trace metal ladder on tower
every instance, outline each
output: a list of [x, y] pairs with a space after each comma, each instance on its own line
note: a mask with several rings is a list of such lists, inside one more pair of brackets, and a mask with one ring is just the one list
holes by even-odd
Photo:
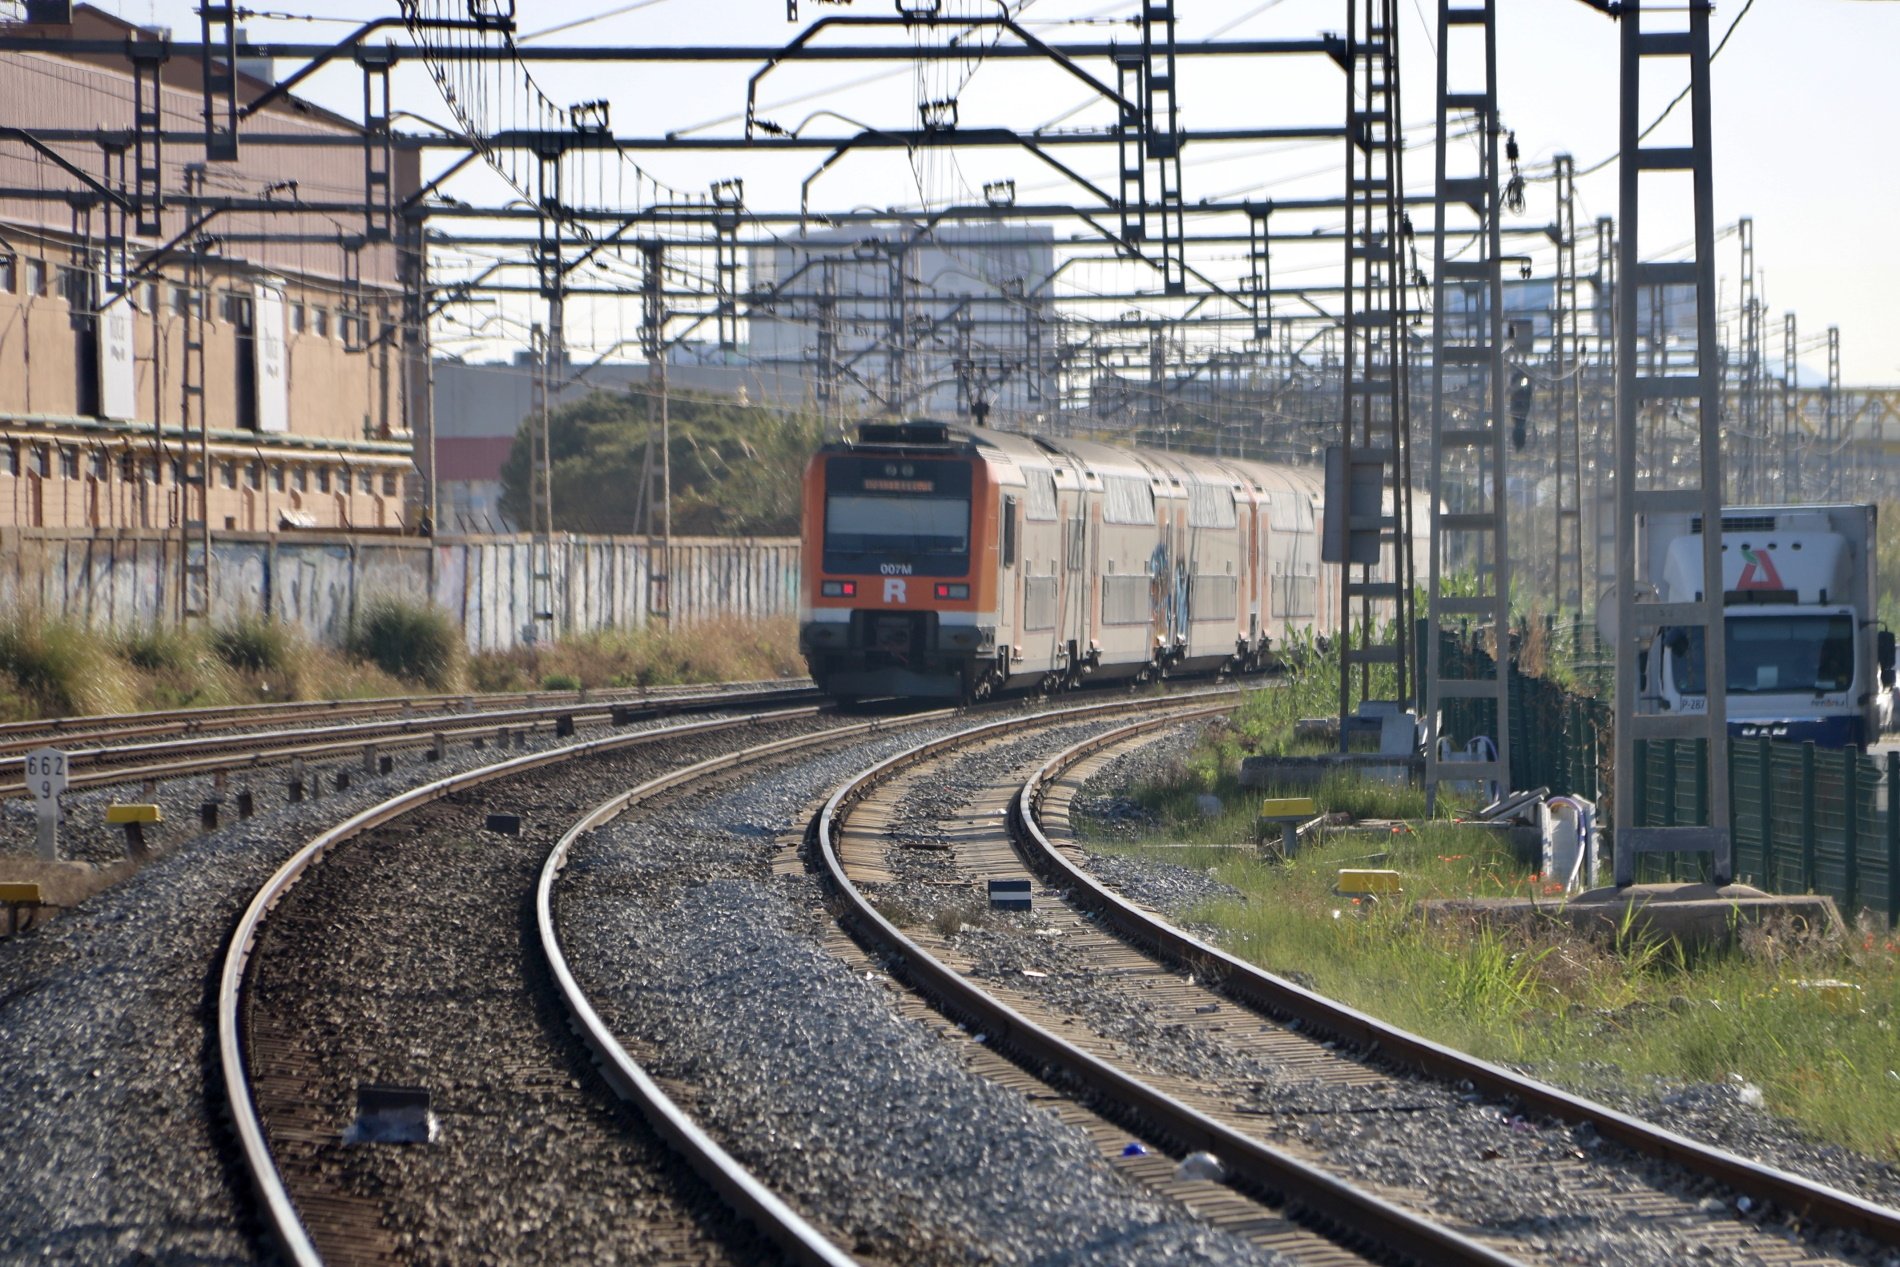
[[205, 330], [212, 301], [205, 258], [213, 243], [202, 235], [191, 244], [181, 335], [181, 443], [177, 461], [178, 519], [181, 535], [179, 586], [179, 612], [183, 623], [206, 619], [211, 615], [212, 591], [209, 506], [210, 474], [206, 391]]
[[[1406, 416], [1406, 222], [1403, 211], [1396, 12], [1392, 0], [1352, 0], [1345, 46], [1347, 77], [1347, 218], [1343, 311], [1342, 424], [1336, 471], [1330, 480], [1326, 561], [1341, 564], [1339, 725], [1341, 751], [1348, 750], [1353, 716], [1353, 677], [1359, 677], [1359, 699], [1388, 713], [1407, 712], [1412, 578], [1410, 573], [1409, 420]], [[1374, 666], [1391, 666], [1396, 684], [1393, 701], [1371, 701]], [[1375, 644], [1375, 603], [1391, 605], [1390, 637]], [[1373, 575], [1379, 564], [1388, 563], [1388, 575]]]
[[[1435, 165], [1431, 495], [1426, 666], [1426, 784], [1428, 804], [1434, 805], [1442, 780], [1492, 783], [1501, 793], [1510, 787], [1509, 666], [1510, 564], [1505, 486], [1507, 414], [1500, 213], [1501, 207], [1494, 0], [1456, 6], [1440, 0], [1438, 13], [1437, 130]], [[1474, 743], [1478, 735], [1446, 735], [1442, 710], [1449, 699], [1491, 702], [1489, 758], [1445, 760], [1460, 737]], [[1491, 670], [1451, 673], [1445, 662], [1444, 632], [1453, 621], [1489, 624], [1495, 639]], [[1449, 64], [1473, 40], [1481, 42], [1483, 82], [1476, 90], [1452, 91]], [[1452, 127], [1466, 123], [1476, 132], [1480, 157], [1476, 175], [1451, 171], [1451, 154], [1469, 149], [1452, 143]], [[1477, 220], [1470, 254], [1455, 259], [1447, 243], [1451, 217], [1466, 211]], [[1475, 594], [1447, 593], [1448, 570], [1459, 561], [1469, 561], [1476, 576]], [[1458, 330], [1453, 329], [1452, 295], [1460, 296]]]
[[[1185, 237], [1180, 133], [1177, 91], [1176, 16], [1173, 0], [1143, 0], [1140, 16], [1142, 39], [1139, 51], [1129, 48], [1116, 53], [1117, 88], [1121, 101], [1116, 128], [1119, 161], [1120, 225], [1122, 242], [1131, 253], [1140, 252], [1142, 243], [1158, 236], [1161, 248], [1160, 259], [1152, 260], [1162, 272], [1165, 294], [1178, 295], [1186, 291]], [[1150, 235], [1150, 191], [1156, 196], [1159, 234]]]
[[[1614, 855], [1615, 882], [1619, 888], [1633, 883], [1638, 855], [1708, 851], [1716, 884], [1732, 879], [1723, 586], [1707, 583], [1695, 601], [1641, 602], [1650, 580], [1637, 552], [1638, 519], [1663, 512], [1699, 515], [1704, 578], [1722, 578], [1722, 509], [1724, 486], [1720, 437], [1722, 370], [1717, 342], [1712, 183], [1709, 3], [1691, 0], [1685, 28], [1645, 32], [1642, 0], [1626, 0], [1621, 9], [1619, 279], [1617, 306], [1616, 524], [1617, 528]], [[1650, 827], [1635, 824], [1636, 785], [1643, 775], [1635, 744], [1658, 739], [1701, 741], [1710, 822], [1696, 826]], [[1664, 628], [1699, 629], [1703, 636], [1707, 708], [1701, 713], [1638, 713], [1638, 631]], [[1692, 285], [1696, 294], [1697, 334], [1691, 373], [1672, 372], [1667, 364], [1641, 375], [1635, 353], [1640, 293], [1670, 285]], [[1639, 258], [1641, 182], [1646, 173], [1686, 173], [1693, 181], [1694, 257], [1687, 261], [1645, 262]], [[1638, 419], [1648, 401], [1698, 407], [1696, 487], [1649, 487], [1658, 472], [1639, 465]], [[1656, 57], [1687, 60], [1690, 80], [1691, 144], [1681, 147], [1643, 146], [1639, 136], [1642, 63]]]

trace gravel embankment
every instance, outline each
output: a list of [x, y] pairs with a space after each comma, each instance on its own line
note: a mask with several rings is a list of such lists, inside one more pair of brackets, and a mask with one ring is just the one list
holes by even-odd
[[[749, 1166], [861, 1254], [909, 1263], [1246, 1263], [1272, 1260], [1265, 1252], [1202, 1225], [1174, 1204], [1134, 1189], [1102, 1160], [1084, 1134], [964, 1068], [953, 1049], [898, 1016], [881, 973], [867, 979], [824, 950], [823, 897], [814, 877], [772, 875], [773, 836], [848, 775], [922, 738], [917, 734], [881, 740], [852, 752], [790, 762], [769, 777], [749, 777], [704, 798], [672, 798], [583, 841], [562, 883], [560, 913], [571, 962], [613, 1027], [653, 1071], [697, 1087], [693, 1111]], [[920, 779], [904, 821], [937, 842], [932, 819], [963, 803], [969, 770], [953, 766]], [[948, 890], [929, 881], [944, 855], [924, 850], [901, 864], [919, 869], [916, 883], [900, 885], [903, 903], [917, 913], [942, 909]], [[1056, 737], [1010, 745], [1022, 755], [1052, 751], [1081, 732], [1066, 726]]]

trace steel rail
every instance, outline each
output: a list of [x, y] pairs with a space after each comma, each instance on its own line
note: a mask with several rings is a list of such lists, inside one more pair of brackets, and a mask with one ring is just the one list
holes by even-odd
[[[893, 971], [936, 1000], [944, 1012], [973, 1021], [988, 1035], [990, 1047], [1009, 1053], [1030, 1070], [1051, 1072], [1137, 1115], [1163, 1137], [1186, 1150], [1204, 1149], [1217, 1153], [1251, 1189], [1279, 1197], [1295, 1213], [1326, 1226], [1342, 1239], [1369, 1243], [1406, 1262], [1427, 1265], [1503, 1267], [1516, 1261], [1464, 1236], [1361, 1191], [1330, 1174], [1227, 1127], [1033, 1023], [932, 956], [881, 915], [845, 873], [836, 845], [848, 810], [864, 793], [897, 771], [953, 749], [1025, 724], [1022, 718], [980, 725], [912, 748], [866, 770], [836, 789], [811, 824], [811, 837], [830, 884], [849, 907], [845, 917], [860, 934], [892, 958]], [[1187, 718], [1229, 711], [1232, 701], [1220, 705], [1171, 709], [1166, 719], [1150, 719], [1145, 725], [1175, 724]], [[1063, 721], [1148, 705], [1144, 702], [1065, 713]]]
[[801, 707], [713, 721], [693, 722], [627, 735], [611, 736], [507, 760], [437, 780], [379, 803], [324, 831], [287, 860], [256, 893], [232, 934], [220, 971], [217, 999], [217, 1035], [221, 1080], [242, 1156], [261, 1204], [260, 1215], [272, 1240], [288, 1261], [301, 1267], [314, 1267], [322, 1262], [275, 1165], [247, 1076], [241, 1011], [243, 984], [267, 914], [330, 848], [456, 792], [565, 761], [586, 758], [693, 734], [704, 734], [818, 713], [817, 707]]
[[1049, 780], [1072, 763], [1161, 723], [1139, 723], [1094, 736], [1051, 758], [1029, 778], [1012, 803], [1012, 821], [1019, 827], [1031, 864], [1049, 882], [1066, 888], [1070, 902], [1097, 913], [1118, 934], [1187, 967], [1241, 1004], [1276, 1016], [1297, 1018], [1303, 1029], [1319, 1029], [1342, 1043], [1377, 1052], [1386, 1060], [1449, 1082], [1469, 1081], [1476, 1089], [1563, 1121], [1590, 1124], [1598, 1134], [1650, 1157], [1674, 1163], [1759, 1200], [1771, 1202], [1803, 1218], [1863, 1234], [1888, 1245], [1900, 1245], [1900, 1211], [1692, 1139], [1406, 1031], [1309, 990], [1209, 944], [1135, 907], [1061, 854], [1044, 833], [1036, 815]]
[[[536, 892], [536, 915], [543, 952], [562, 999], [580, 1037], [595, 1056], [602, 1076], [620, 1097], [635, 1106], [655, 1132], [686, 1159], [700, 1177], [793, 1261], [813, 1267], [844, 1267], [857, 1261], [836, 1247], [753, 1176], [676, 1105], [614, 1035], [573, 976], [560, 943], [553, 912], [553, 891], [574, 844], [583, 836], [612, 820], [636, 803], [704, 776], [788, 752], [894, 728], [893, 722], [878, 721], [796, 736], [713, 758], [673, 771], [610, 798], [574, 824], [557, 842], [544, 865]], [[908, 726], [954, 716], [957, 710], [947, 709], [902, 717], [894, 725]]]
[[[567, 717], [577, 724], [597, 724], [628, 711], [637, 716], [804, 703], [823, 697], [813, 688], [677, 697], [671, 699], [562, 705], [455, 715], [451, 724], [440, 718], [402, 718], [291, 730], [223, 733], [184, 739], [69, 752], [69, 788], [74, 791], [146, 779], [167, 779], [220, 770], [252, 769], [297, 758], [316, 759], [350, 756], [370, 744], [389, 749], [414, 748], [432, 743], [436, 734], [448, 739], [495, 735], [503, 731], [536, 731]], [[0, 783], [0, 798], [27, 792], [24, 779]], [[24, 766], [25, 757], [0, 757], [0, 771], [18, 771]], [[173, 754], [196, 754], [144, 765], [115, 765]]]
[[[371, 716], [408, 710], [416, 716], [470, 714], [498, 709], [569, 703], [577, 706], [601, 702], [628, 702], [670, 698], [704, 690], [700, 685], [686, 684], [674, 686], [609, 688], [553, 691], [475, 692], [273, 702], [100, 714], [0, 722], [0, 752], [16, 751], [28, 745], [54, 739], [70, 741], [111, 734], [184, 733], [224, 724], [269, 723], [278, 716], [290, 722], [309, 714], [327, 717]], [[788, 690], [810, 684], [807, 678], [720, 683], [725, 687], [763, 691], [775, 686]]]

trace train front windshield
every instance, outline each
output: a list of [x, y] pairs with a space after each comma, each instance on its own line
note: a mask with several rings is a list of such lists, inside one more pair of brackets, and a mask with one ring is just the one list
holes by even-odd
[[[1725, 622], [1728, 690], [1730, 694], [1820, 692], [1849, 690], [1854, 681], [1854, 624], [1850, 615], [1775, 616], [1749, 616], [1730, 613]], [[1671, 650], [1675, 688], [1684, 695], [1699, 695], [1707, 690], [1701, 628], [1675, 629], [1665, 641]]]
[[852, 456], [835, 458], [828, 464], [824, 532], [824, 569], [830, 573], [891, 573], [931, 576], [962, 576], [968, 573], [971, 518], [971, 466], [967, 463], [924, 460], [887, 460]]

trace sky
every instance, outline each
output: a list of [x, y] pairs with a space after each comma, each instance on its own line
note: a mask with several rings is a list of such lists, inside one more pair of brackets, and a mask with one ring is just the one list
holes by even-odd
[[[1894, 88], [1900, 0], [1722, 0], [1711, 21], [1717, 39], [1729, 34], [1713, 70], [1716, 254], [1722, 307], [1734, 308], [1740, 261], [1735, 222], [1751, 216], [1770, 363], [1779, 362], [1784, 312], [1797, 314], [1804, 380], [1825, 373], [1825, 328], [1840, 326], [1843, 378], [1849, 385], [1900, 384], [1900, 255], [1891, 237], [1900, 205], [1900, 96]], [[1587, 174], [1579, 180], [1578, 218], [1587, 273], [1595, 217], [1615, 212], [1618, 45], [1616, 23], [1579, 0], [1512, 0], [1498, 7], [1498, 90], [1504, 125], [1515, 131], [1528, 184], [1526, 213], [1510, 224], [1532, 229], [1551, 219], [1550, 159], [1567, 152]], [[807, 135], [847, 136], [862, 125], [913, 126], [919, 97], [956, 96], [961, 124], [1084, 126], [1108, 121], [1102, 105], [1084, 106], [1093, 93], [1056, 68], [996, 62], [926, 70], [866, 63], [781, 67], [762, 81], [760, 115]], [[752, 66], [542, 66], [533, 72], [556, 103], [609, 99], [616, 134], [735, 135]], [[522, 37], [561, 26], [542, 43], [779, 44], [795, 35], [782, 0], [520, 0]], [[987, 180], [1016, 179], [1019, 201], [1072, 198], [1076, 190], [1028, 155], [987, 149], [955, 156], [848, 156], [812, 181], [813, 208], [884, 207], [975, 196]], [[1184, 124], [1197, 128], [1337, 125], [1345, 81], [1324, 58], [1191, 62], [1178, 89]], [[1340, 142], [1190, 148], [1184, 167], [1184, 198], [1285, 198], [1337, 191]], [[673, 153], [639, 155], [640, 169], [691, 195], [730, 175], [744, 178], [749, 207], [792, 210], [821, 154]], [[1182, 0], [1180, 38], [1306, 38], [1345, 27], [1347, 0]], [[1435, 0], [1399, 0], [1409, 190], [1431, 191]], [[1126, 38], [1133, 0], [1011, 0], [1032, 33], [1052, 42]], [[277, 13], [320, 14], [323, 20], [247, 19], [253, 38], [316, 42], [346, 34], [349, 21], [396, 13], [395, 0], [289, 0]], [[1642, 250], [1647, 258], [1680, 258], [1691, 231], [1685, 183], [1646, 178]], [[396, 103], [410, 129], [449, 116], [439, 90], [414, 62], [397, 76]], [[93, 0], [133, 21], [173, 26], [182, 38], [196, 38], [195, 7], [184, 0]], [[359, 113], [361, 80], [347, 67], [318, 73], [302, 94], [343, 113]], [[1687, 80], [1667, 63], [1647, 62], [1642, 118], [1653, 119]], [[468, 202], [502, 201], [509, 191], [492, 173], [478, 172], [450, 187]], [[805, 0], [803, 17], [892, 13], [876, 0], [824, 6]], [[641, 186], [621, 169], [595, 176], [594, 198], [627, 197]], [[1323, 273], [1337, 263], [1288, 255], [1275, 278]], [[1687, 140], [1686, 101], [1651, 140], [1662, 145]], [[1116, 289], [1107, 267], [1076, 269], [1077, 286]], [[1112, 184], [1114, 157], [1104, 150], [1084, 164], [1084, 174]], [[948, 13], [994, 12], [994, 1], [942, 0]], [[593, 311], [593, 326], [626, 324], [626, 315]], [[1244, 250], [1211, 268], [1242, 269]], [[1548, 246], [1526, 248], [1545, 272]], [[592, 329], [598, 347], [624, 332]]]

